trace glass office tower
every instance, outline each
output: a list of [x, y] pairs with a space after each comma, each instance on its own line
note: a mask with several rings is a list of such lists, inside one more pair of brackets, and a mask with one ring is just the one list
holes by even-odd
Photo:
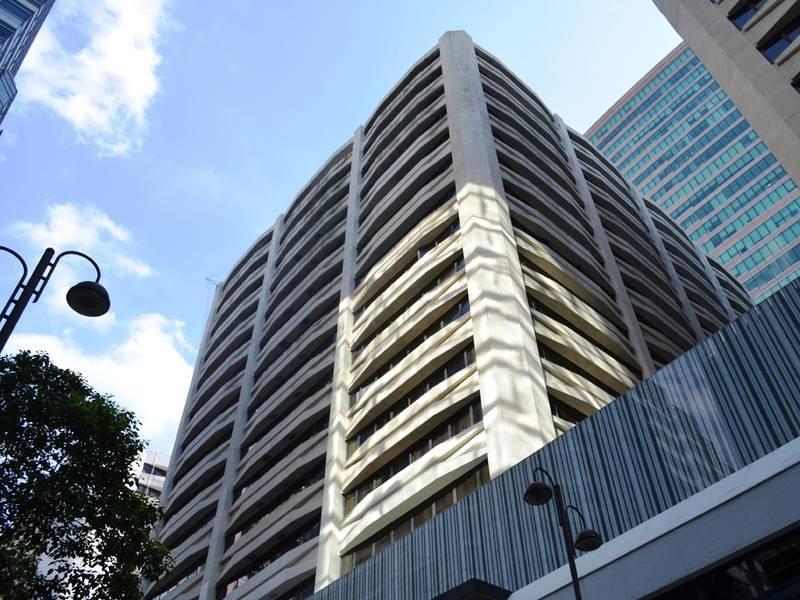
[[682, 43], [644, 77], [590, 128], [586, 135], [641, 192], [669, 214], [703, 250], [720, 261], [758, 301], [800, 275], [800, 190], [691, 49]]
[[29, 48], [53, 5], [54, 0], [0, 0], [0, 125], [6, 115], [16, 95], [17, 91], [14, 79]]

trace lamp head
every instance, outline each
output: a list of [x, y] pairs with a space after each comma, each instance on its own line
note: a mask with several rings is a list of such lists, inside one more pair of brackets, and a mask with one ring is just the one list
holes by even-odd
[[70, 288], [66, 295], [67, 302], [74, 311], [84, 316], [93, 317], [98, 317], [108, 312], [110, 305], [110, 301], [108, 293], [104, 287], [98, 283], [90, 281], [85, 281], [77, 284]]
[[589, 528], [581, 531], [576, 536], [574, 545], [576, 549], [585, 552], [593, 551], [599, 548], [603, 543], [602, 537], [600, 535], [597, 531]]
[[525, 502], [531, 505], [543, 505], [549, 501], [553, 494], [551, 487], [546, 483], [539, 481], [533, 481], [527, 488], [524, 495]]

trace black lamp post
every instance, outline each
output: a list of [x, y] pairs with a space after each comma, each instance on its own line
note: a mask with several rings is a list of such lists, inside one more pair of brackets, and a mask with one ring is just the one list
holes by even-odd
[[85, 254], [75, 251], [65, 251], [56, 256], [53, 248], [47, 248], [27, 280], [28, 268], [23, 258], [16, 251], [1, 245], [0, 249], [16, 257], [22, 266], [23, 272], [17, 285], [13, 291], [0, 314], [0, 319], [3, 323], [0, 329], [0, 353], [4, 347], [31, 298], [36, 303], [49, 280], [59, 260], [66, 255], [78, 255], [89, 261], [95, 268], [97, 275], [95, 281], [83, 281], [73, 286], [66, 294], [67, 303], [75, 311], [83, 316], [96, 317], [104, 314], [110, 309], [110, 300], [107, 290], [99, 283], [101, 275], [99, 267], [93, 259]]
[[[544, 505], [554, 496], [558, 517], [559, 525], [562, 530], [564, 542], [566, 548], [574, 592], [576, 600], [582, 600], [575, 561], [575, 548], [584, 552], [595, 550], [601, 546], [603, 542], [602, 538], [596, 530], [587, 527], [584, 517], [578, 508], [573, 505], [565, 505], [559, 484], [542, 467], [537, 467], [534, 471], [534, 477], [538, 471], [547, 479], [549, 483], [537, 480], [532, 482], [525, 491], [524, 498], [525, 502], [531, 505]], [[573, 540], [572, 532], [568, 516], [568, 510], [572, 510], [580, 517], [582, 529]]]

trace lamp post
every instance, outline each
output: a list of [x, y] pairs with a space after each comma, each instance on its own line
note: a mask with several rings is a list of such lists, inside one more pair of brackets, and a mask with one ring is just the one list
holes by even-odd
[[1, 250], [13, 255], [22, 265], [22, 275], [0, 314], [2, 325], [0, 329], [0, 353], [4, 347], [31, 298], [35, 304], [38, 301], [56, 266], [61, 258], [68, 255], [75, 255], [83, 257], [93, 265], [97, 274], [95, 281], [83, 281], [70, 288], [66, 295], [67, 302], [73, 310], [84, 316], [95, 317], [105, 314], [110, 309], [110, 301], [108, 293], [100, 283], [101, 272], [96, 262], [89, 256], [77, 251], [65, 251], [56, 256], [53, 248], [46, 248], [27, 281], [28, 268], [23, 258], [16, 251], [4, 246], [0, 246]]
[[[554, 496], [558, 517], [558, 523], [561, 528], [566, 549], [574, 593], [576, 600], [582, 600], [575, 561], [575, 549], [583, 551], [590, 551], [595, 550], [601, 546], [603, 542], [602, 538], [596, 530], [587, 527], [584, 517], [580, 510], [573, 505], [565, 505], [560, 486], [545, 469], [538, 467], [534, 470], [534, 477], [539, 471], [550, 483], [537, 480], [528, 485], [524, 495], [525, 502], [531, 505], [544, 505]], [[568, 516], [568, 510], [572, 510], [580, 517], [582, 529], [573, 540], [572, 532]]]

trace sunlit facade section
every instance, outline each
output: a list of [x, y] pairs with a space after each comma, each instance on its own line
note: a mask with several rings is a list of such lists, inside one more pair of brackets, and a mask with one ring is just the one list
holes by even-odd
[[162, 497], [166, 515], [159, 534], [175, 556], [175, 570], [146, 588], [146, 598], [303, 599], [396, 543], [560, 435], [751, 306], [748, 295], [715, 261], [706, 259], [662, 211], [638, 195], [600, 153], [551, 113], [523, 83], [462, 32], [449, 32], [404, 75], [355, 135], [330, 158], [273, 226], [248, 251], [217, 290]]

